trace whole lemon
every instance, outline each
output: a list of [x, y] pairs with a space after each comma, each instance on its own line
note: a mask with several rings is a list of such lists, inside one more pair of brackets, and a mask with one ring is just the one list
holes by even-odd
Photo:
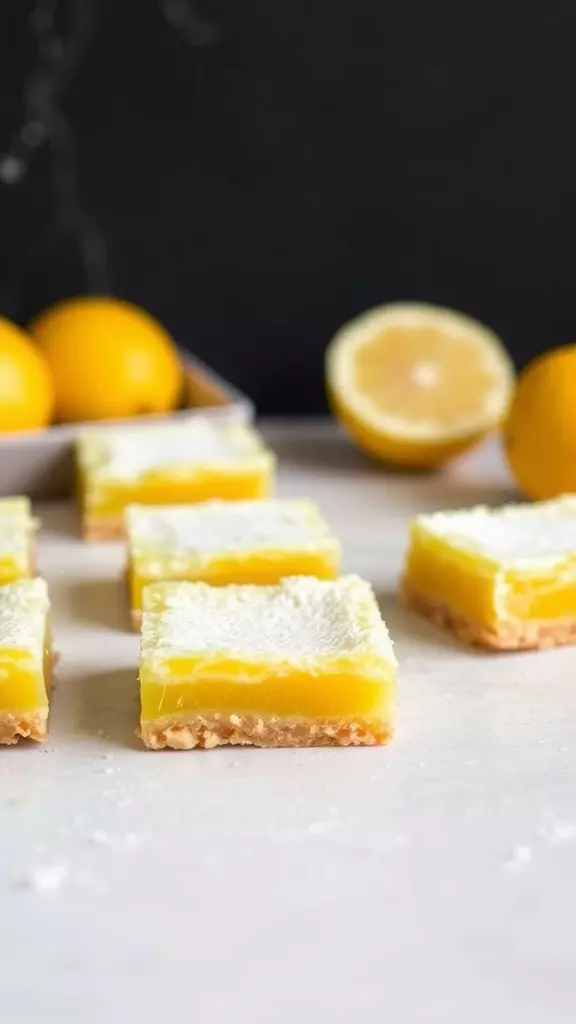
[[60, 302], [37, 316], [28, 327], [42, 349], [54, 377], [56, 418], [64, 422], [123, 418], [142, 414], [163, 413], [175, 407], [179, 399], [182, 381], [181, 367], [173, 340], [160, 323], [142, 309], [122, 300], [102, 297], [77, 297]]
[[21, 329], [7, 319], [0, 317], [0, 432], [11, 432], [40, 429], [50, 422], [54, 404], [54, 387], [49, 367], [43, 355], [39, 352], [32, 339]]
[[551, 351], [536, 358], [521, 372], [504, 430], [504, 444], [510, 468], [517, 484], [529, 498], [546, 499], [570, 492], [576, 492], [576, 345], [569, 345]]

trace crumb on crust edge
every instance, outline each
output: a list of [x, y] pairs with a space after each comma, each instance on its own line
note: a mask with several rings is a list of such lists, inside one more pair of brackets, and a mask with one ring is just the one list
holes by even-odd
[[341, 718], [337, 719], [313, 719], [309, 718], [285, 719], [275, 716], [264, 717], [251, 715], [213, 713], [209, 715], [176, 715], [142, 721], [138, 734], [147, 748], [156, 750], [166, 748], [185, 750], [198, 748], [209, 749], [225, 745], [240, 745], [267, 748], [334, 746], [375, 746], [387, 743], [392, 737], [392, 722], [386, 719]]
[[510, 652], [526, 650], [543, 650], [576, 643], [576, 617], [557, 620], [536, 620], [529, 622], [503, 620], [491, 627], [469, 620], [440, 600], [426, 596], [418, 591], [404, 578], [401, 582], [399, 593], [401, 602], [409, 609], [427, 619], [442, 630], [447, 631], [463, 644], [494, 652]]

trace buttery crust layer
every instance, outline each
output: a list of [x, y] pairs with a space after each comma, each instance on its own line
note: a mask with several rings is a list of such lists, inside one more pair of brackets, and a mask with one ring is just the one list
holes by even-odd
[[8, 712], [0, 712], [0, 744], [9, 745], [17, 743], [20, 738], [27, 738], [41, 743], [47, 738], [47, 729], [48, 711], [22, 714], [15, 714]]
[[407, 607], [431, 621], [437, 626], [448, 631], [460, 641], [465, 644], [493, 651], [516, 651], [532, 649], [547, 649], [558, 646], [576, 643], [576, 618], [564, 618], [558, 621], [536, 620], [530, 622], [510, 621], [502, 621], [491, 628], [469, 620], [452, 609], [443, 602], [424, 595], [413, 588], [405, 578], [400, 585], [400, 598]]
[[83, 540], [89, 543], [125, 539], [126, 535], [123, 516], [111, 517], [84, 514], [82, 517], [82, 536]]
[[[15, 713], [8, 711], [0, 711], [0, 745], [11, 745], [16, 743], [21, 739], [30, 739], [41, 743], [47, 738], [49, 709], [42, 709], [41, 711], [24, 713]], [[53, 671], [58, 655], [53, 650], [47, 652], [45, 660], [45, 685], [47, 694], [49, 697], [54, 684]]]
[[248, 745], [271, 748], [288, 747], [337, 746], [371, 746], [385, 744], [392, 736], [392, 727], [390, 722], [362, 719], [285, 719], [275, 716], [259, 717], [247, 715], [213, 713], [209, 715], [179, 716], [167, 716], [142, 722], [139, 735], [148, 749], [192, 749], [197, 747], [208, 749], [224, 745]]

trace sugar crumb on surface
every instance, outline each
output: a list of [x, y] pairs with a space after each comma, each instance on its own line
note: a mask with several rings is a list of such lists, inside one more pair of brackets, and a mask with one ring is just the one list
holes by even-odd
[[136, 849], [143, 842], [143, 838], [140, 834], [133, 832], [128, 832], [122, 835], [112, 835], [103, 829], [96, 829], [91, 836], [91, 842], [96, 845], [108, 847], [116, 851], [128, 851]]
[[505, 868], [510, 871], [517, 871], [528, 867], [532, 860], [532, 852], [529, 846], [525, 845], [517, 845], [505, 861]]
[[327, 833], [338, 827], [338, 821], [333, 818], [328, 820], [320, 820], [312, 822], [308, 825], [307, 831], [312, 835], [319, 836]]
[[539, 835], [547, 842], [551, 845], [559, 845], [571, 842], [576, 842], [576, 823], [565, 820], [557, 820], [542, 826], [539, 830]]
[[40, 864], [35, 866], [28, 870], [24, 876], [19, 880], [19, 885], [33, 891], [40, 893], [51, 893], [56, 892], [69, 877], [69, 869], [65, 863], [60, 862], [51, 864]]

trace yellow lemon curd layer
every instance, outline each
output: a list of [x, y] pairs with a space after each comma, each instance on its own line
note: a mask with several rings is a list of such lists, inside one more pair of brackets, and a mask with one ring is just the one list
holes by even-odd
[[37, 525], [31, 515], [31, 508], [29, 498], [21, 496], [0, 499], [0, 586], [24, 578], [31, 577], [34, 573], [34, 532]]
[[404, 578], [411, 589], [434, 601], [440, 602], [470, 621], [491, 628], [503, 622], [551, 622], [576, 616], [576, 497], [566, 496], [556, 500], [528, 505], [509, 505], [496, 510], [483, 507], [420, 517], [413, 525]]
[[254, 429], [244, 424], [212, 422], [199, 417], [185, 424], [123, 429], [103, 429], [82, 434], [77, 438], [77, 474], [80, 499], [83, 509], [92, 515], [113, 518], [120, 516], [128, 504], [170, 504], [205, 501], [215, 497], [227, 500], [255, 499], [267, 496], [273, 486], [274, 459]]
[[[223, 661], [219, 667], [219, 675], [194, 678], [197, 665], [190, 660], [188, 681], [173, 677], [174, 681], [167, 685], [165, 678], [143, 670], [141, 674], [141, 702], [143, 719], [154, 719], [161, 716], [183, 712], [204, 712], [209, 711], [245, 713], [280, 716], [337, 718], [356, 715], [368, 718], [377, 718], [385, 711], [393, 698], [394, 680], [391, 672], [389, 679], [377, 678], [369, 674], [364, 677], [357, 671], [336, 673], [332, 666], [317, 670], [314, 676], [296, 671], [278, 675], [272, 665], [257, 682], [246, 683], [242, 668]], [[166, 672], [171, 673], [171, 662], [165, 664]]]
[[338, 575], [341, 547], [313, 501], [302, 499], [271, 499], [262, 501], [209, 502], [194, 506], [149, 507], [131, 506], [126, 510], [126, 531], [128, 535], [129, 568], [132, 609], [141, 610], [143, 588], [150, 583], [163, 580], [179, 580], [202, 581], [218, 586], [233, 584], [274, 584], [285, 576], [308, 575], [331, 580]]
[[0, 711], [25, 712], [48, 709], [48, 698], [46, 686], [45, 675], [49, 667], [48, 661], [49, 651], [46, 646], [41, 667], [32, 664], [28, 655], [21, 650], [12, 650], [8, 649], [0, 651]]
[[46, 673], [48, 668], [49, 640], [47, 623], [48, 605], [47, 587], [44, 580], [37, 578], [0, 586], [0, 712], [21, 712], [40, 711], [48, 708], [48, 698], [46, 686]]
[[227, 713], [267, 716], [335, 719], [361, 717], [391, 723], [396, 675], [396, 662], [389, 637], [369, 585], [355, 576], [326, 581], [311, 577], [290, 577], [273, 586], [232, 586], [215, 588], [203, 583], [164, 583], [151, 585], [144, 594], [140, 679], [143, 722], [168, 715]]

